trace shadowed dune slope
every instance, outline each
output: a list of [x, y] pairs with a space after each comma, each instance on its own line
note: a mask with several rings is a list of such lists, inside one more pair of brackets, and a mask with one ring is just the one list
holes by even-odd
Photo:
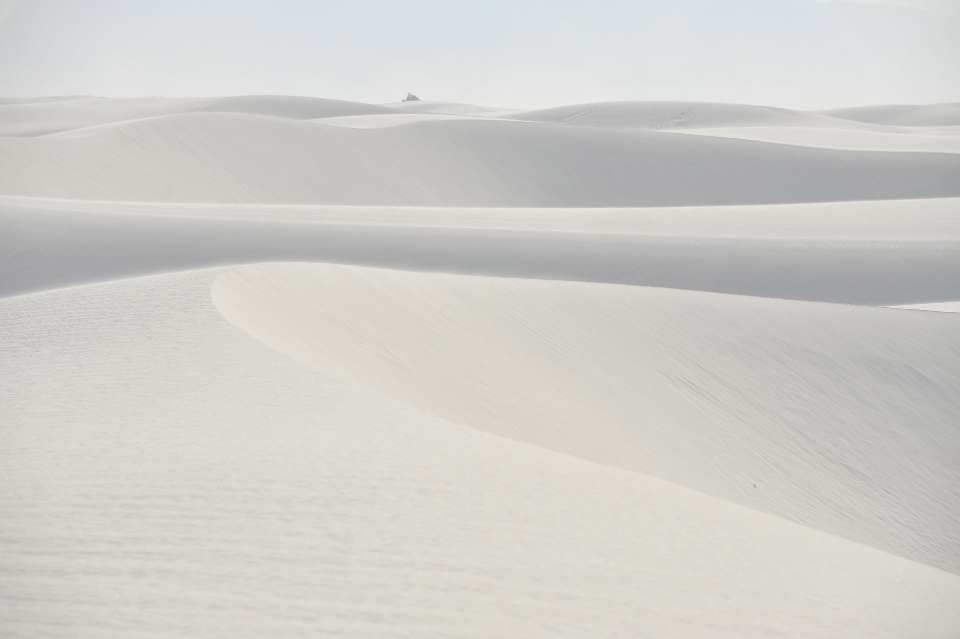
[[507, 117], [523, 120], [608, 128], [656, 130], [731, 127], [803, 127], [838, 128], [860, 130], [878, 128], [822, 114], [772, 107], [736, 104], [693, 102], [605, 102], [563, 106], [539, 110], [518, 112]]
[[451, 276], [328, 265], [274, 265], [244, 267], [219, 277], [213, 289], [213, 301], [229, 320], [282, 352], [448, 420], [592, 461], [645, 473], [960, 574], [960, 436], [955, 419], [960, 412], [960, 316], [600, 284]]
[[960, 201], [955, 199], [858, 202], [732, 207], [706, 207], [651, 209], [496, 209], [165, 204], [135, 204], [12, 198], [0, 198], [0, 297], [105, 280], [213, 266], [264, 261], [321, 261], [425, 271], [635, 284], [783, 298], [880, 305], [938, 302], [960, 299]]
[[379, 129], [351, 129], [271, 117], [229, 113], [179, 115], [129, 124], [81, 138], [0, 138], [0, 194], [133, 201], [242, 202], [455, 206], [658, 206], [750, 204], [960, 196], [960, 159], [957, 155], [839, 151], [709, 137], [479, 119], [426, 122]]

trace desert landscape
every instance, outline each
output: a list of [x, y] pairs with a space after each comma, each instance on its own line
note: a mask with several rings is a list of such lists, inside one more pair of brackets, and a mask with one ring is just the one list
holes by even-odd
[[960, 104], [871, 107], [817, 111], [699, 102], [608, 102], [528, 111], [419, 100], [382, 105], [280, 95], [223, 98], [9, 99], [0, 104], [0, 468], [0, 634], [10, 637], [334, 636], [351, 637], [958, 637], [960, 627]]

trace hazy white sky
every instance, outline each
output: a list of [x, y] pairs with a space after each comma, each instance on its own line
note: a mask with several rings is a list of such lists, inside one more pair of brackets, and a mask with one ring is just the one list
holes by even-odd
[[[960, 15], [960, 0], [848, 0], [850, 1], [865, 4], [895, 5], [909, 7], [925, 11], [933, 15], [948, 16], [952, 15], [955, 16]], [[821, 2], [830, 2], [833, 0], [817, 0]]]
[[300, 94], [372, 102], [393, 102], [411, 91], [423, 97], [509, 107], [533, 107], [606, 100], [705, 100], [816, 108], [874, 103], [960, 102], [960, 0], [898, 0], [899, 5], [801, 0], [465, 0], [356, 0], [337, 2], [297, 0], [0, 0], [0, 75], [0, 97], [81, 94], [115, 96], [170, 95]]

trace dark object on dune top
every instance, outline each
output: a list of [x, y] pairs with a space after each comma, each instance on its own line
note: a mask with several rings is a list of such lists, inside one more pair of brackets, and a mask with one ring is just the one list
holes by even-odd
[[411, 93], [407, 93], [409, 94], [402, 100], [405, 101], [420, 101], [420, 98]]

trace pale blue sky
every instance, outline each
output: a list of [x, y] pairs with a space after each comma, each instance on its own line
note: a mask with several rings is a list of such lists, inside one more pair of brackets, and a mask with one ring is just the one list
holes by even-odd
[[[815, 108], [875, 103], [960, 102], [960, 19], [897, 6], [804, 0], [726, 0], [602, 1], [482, 0], [458, 2], [432, 0], [323, 2], [300, 0], [20, 0], [0, 0], [0, 17], [13, 6], [0, 30], [0, 97], [83, 94], [114, 96], [175, 95], [296, 94], [372, 102], [396, 101], [410, 90], [421, 97], [508, 107], [536, 107], [605, 100], [704, 100]], [[960, 12], [957, 0], [900, 0], [940, 13]]]

